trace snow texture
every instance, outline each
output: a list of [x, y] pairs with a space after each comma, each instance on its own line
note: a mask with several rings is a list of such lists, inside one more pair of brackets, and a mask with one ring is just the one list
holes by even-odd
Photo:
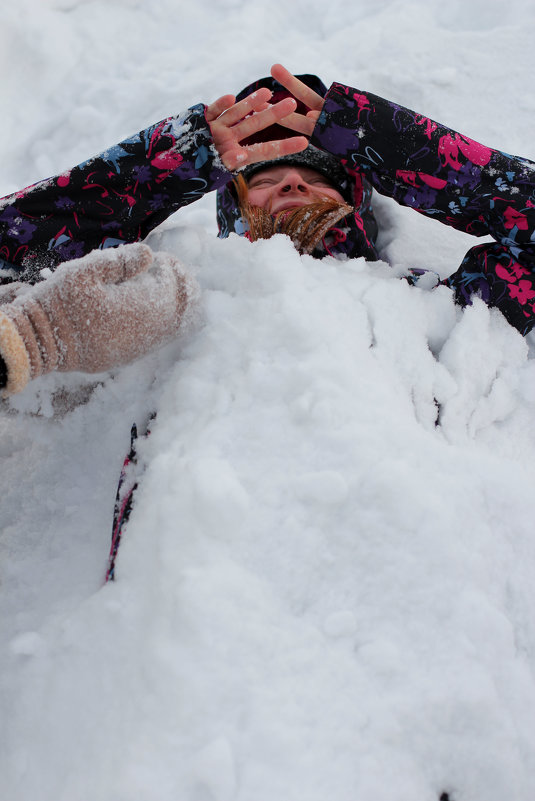
[[[532, 345], [480, 301], [463, 313], [453, 305], [449, 290], [422, 291], [395, 277], [409, 267], [431, 268], [444, 276], [454, 271], [473, 240], [379, 198], [382, 263], [319, 261], [298, 255], [284, 236], [260, 243], [215, 239], [214, 198], [209, 196], [171, 219], [149, 238], [154, 249], [172, 251], [196, 274], [202, 288], [202, 320], [183, 338], [123, 369], [89, 379], [77, 374], [43, 376], [1, 407], [0, 798], [18, 801], [326, 801], [436, 801], [443, 792], [454, 801], [532, 801], [535, 772], [535, 539], [529, 504], [535, 480], [535, 365]], [[531, 2], [392, 0], [261, 2], [253, 0], [151, 0], [20, 0], [1, 9], [0, 48], [2, 109], [0, 194], [68, 168], [157, 120], [201, 100], [209, 102], [267, 73], [272, 62], [366, 89], [416, 109], [494, 147], [534, 159], [532, 74], [535, 7]], [[142, 423], [155, 408], [159, 415], [140, 451], [146, 470], [118, 556], [115, 583], [103, 586], [117, 481], [133, 421]]]

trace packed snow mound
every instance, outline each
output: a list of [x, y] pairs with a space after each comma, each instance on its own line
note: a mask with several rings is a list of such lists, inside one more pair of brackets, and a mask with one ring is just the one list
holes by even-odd
[[[179, 360], [159, 376], [158, 414], [150, 437], [139, 448], [145, 471], [117, 561], [117, 580], [49, 618], [39, 630], [20, 633], [9, 640], [8, 674], [12, 695], [5, 797], [53, 799], [265, 799], [435, 799], [445, 790], [454, 798], [529, 799], [532, 790], [535, 732], [535, 626], [533, 622], [535, 545], [526, 505], [535, 477], [535, 370], [522, 337], [482, 302], [461, 313], [446, 287], [430, 293], [409, 286], [386, 265], [301, 258], [285, 236], [253, 244], [235, 237], [220, 242], [200, 229], [175, 227], [160, 235], [158, 245], [180, 254], [189, 266], [202, 265], [204, 323], [183, 344]], [[101, 396], [128, 391], [132, 378], [125, 370], [63, 419], [41, 420], [59, 442], [76, 437], [72, 420], [89, 425], [112, 401]], [[58, 462], [68, 458], [59, 444]]]
[[[523, 339], [482, 302], [462, 313], [445, 287], [426, 293], [399, 278], [411, 268], [430, 268], [445, 276], [453, 272], [475, 240], [376, 197], [382, 263], [315, 261], [297, 255], [284, 237], [260, 243], [215, 240], [214, 198], [190, 205], [149, 239], [153, 249], [170, 251], [196, 273], [202, 288], [202, 322], [175, 343], [113, 374], [44, 376], [0, 408], [2, 499], [0, 514], [0, 799], [20, 801], [436, 801], [443, 792], [453, 801], [532, 801], [535, 775], [535, 549], [531, 511], [535, 458], [535, 335]], [[509, 0], [507, 7], [482, 0], [430, 3], [426, 0], [293, 0], [200, 0], [196, 3], [156, 0], [20, 0], [0, 10], [0, 63], [3, 67], [0, 196], [60, 172], [166, 116], [241, 88], [279, 63], [385, 96], [489, 145], [533, 159], [533, 99], [525, 78], [533, 74], [535, 6], [530, 0]], [[103, 586], [117, 482], [134, 420], [141, 425], [156, 410], [151, 437], [140, 444], [141, 486], [119, 553], [116, 582]]]

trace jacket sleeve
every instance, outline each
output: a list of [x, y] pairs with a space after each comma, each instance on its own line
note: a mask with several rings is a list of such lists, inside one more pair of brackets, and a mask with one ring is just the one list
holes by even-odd
[[478, 246], [469, 251], [458, 270], [444, 282], [454, 289], [457, 301], [463, 305], [469, 303], [472, 294], [478, 294], [490, 305], [499, 307], [510, 322], [525, 335], [535, 323], [535, 165], [531, 161], [495, 150], [426, 117], [375, 95], [336, 83], [330, 88], [311, 140], [313, 144], [338, 156], [351, 166], [363, 172], [377, 191], [427, 216], [476, 236], [492, 235], [495, 242]]
[[204, 194], [225, 184], [232, 176], [222, 164], [214, 147], [202, 104], [198, 104], [183, 114], [167, 118], [114, 146], [63, 174], [40, 182], [0, 201], [0, 265], [6, 273], [21, 280], [34, 282], [40, 279], [40, 271], [46, 267], [54, 269], [59, 263], [80, 257], [93, 250], [140, 240], [176, 210], [198, 199]]

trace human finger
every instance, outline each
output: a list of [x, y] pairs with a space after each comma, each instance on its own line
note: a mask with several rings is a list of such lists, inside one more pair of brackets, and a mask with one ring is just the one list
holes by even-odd
[[240, 101], [223, 110], [218, 121], [228, 127], [232, 126], [238, 123], [245, 117], [253, 112], [259, 111], [265, 107], [272, 95], [271, 91], [265, 87], [263, 87]]
[[307, 136], [311, 136], [316, 123], [317, 116], [319, 116], [319, 112], [309, 112], [310, 116], [314, 113], [315, 117], [304, 115], [294, 112], [280, 119], [279, 120], [279, 124], [285, 127]]
[[212, 122], [226, 110], [234, 105], [236, 100], [235, 96], [231, 94], [220, 97], [211, 104], [207, 106], [205, 114], [207, 122]]
[[298, 100], [305, 104], [309, 109], [318, 111], [322, 109], [324, 98], [297, 78], [281, 64], [274, 64], [271, 69], [271, 75], [283, 86]]
[[285, 139], [259, 143], [227, 152], [223, 160], [229, 170], [235, 170], [256, 162], [276, 160], [278, 158], [302, 151], [308, 146], [308, 141], [306, 137], [301, 136], [299, 137], [290, 137]]
[[296, 105], [296, 101], [292, 98], [286, 98], [273, 105], [270, 105], [264, 110], [255, 113], [247, 117], [233, 127], [232, 131], [238, 141], [248, 137], [276, 123], [281, 119], [295, 111]]
[[303, 136], [298, 137], [291, 137], [283, 139], [251, 145], [249, 149], [249, 163], [255, 163], [259, 161], [270, 160], [274, 160], [278, 158], [300, 152], [308, 147], [308, 139]]

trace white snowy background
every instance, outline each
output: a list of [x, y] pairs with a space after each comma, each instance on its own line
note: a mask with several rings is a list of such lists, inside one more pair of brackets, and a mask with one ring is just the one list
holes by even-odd
[[[154, 248], [172, 250], [196, 273], [203, 288], [202, 321], [179, 342], [94, 383], [79, 375], [43, 377], [0, 408], [0, 798], [5, 801], [434, 801], [444, 792], [454, 801], [532, 801], [535, 783], [535, 367], [532, 345], [480, 302], [464, 313], [454, 307], [448, 289], [424, 292], [396, 279], [401, 269], [426, 266], [448, 276], [474, 240], [378, 198], [383, 264], [302, 259], [284, 237], [257, 244], [215, 238], [214, 198], [210, 196], [169, 220], [151, 239]], [[530, 0], [187, 0], [4, 0], [0, 5], [0, 195], [63, 170], [167, 115], [237, 90], [280, 61], [296, 72], [313, 72], [395, 100], [493, 146], [534, 159], [535, 4]], [[147, 466], [117, 564], [117, 581], [103, 587], [117, 481], [133, 421], [141, 422], [156, 408], [159, 416], [141, 454]]]

